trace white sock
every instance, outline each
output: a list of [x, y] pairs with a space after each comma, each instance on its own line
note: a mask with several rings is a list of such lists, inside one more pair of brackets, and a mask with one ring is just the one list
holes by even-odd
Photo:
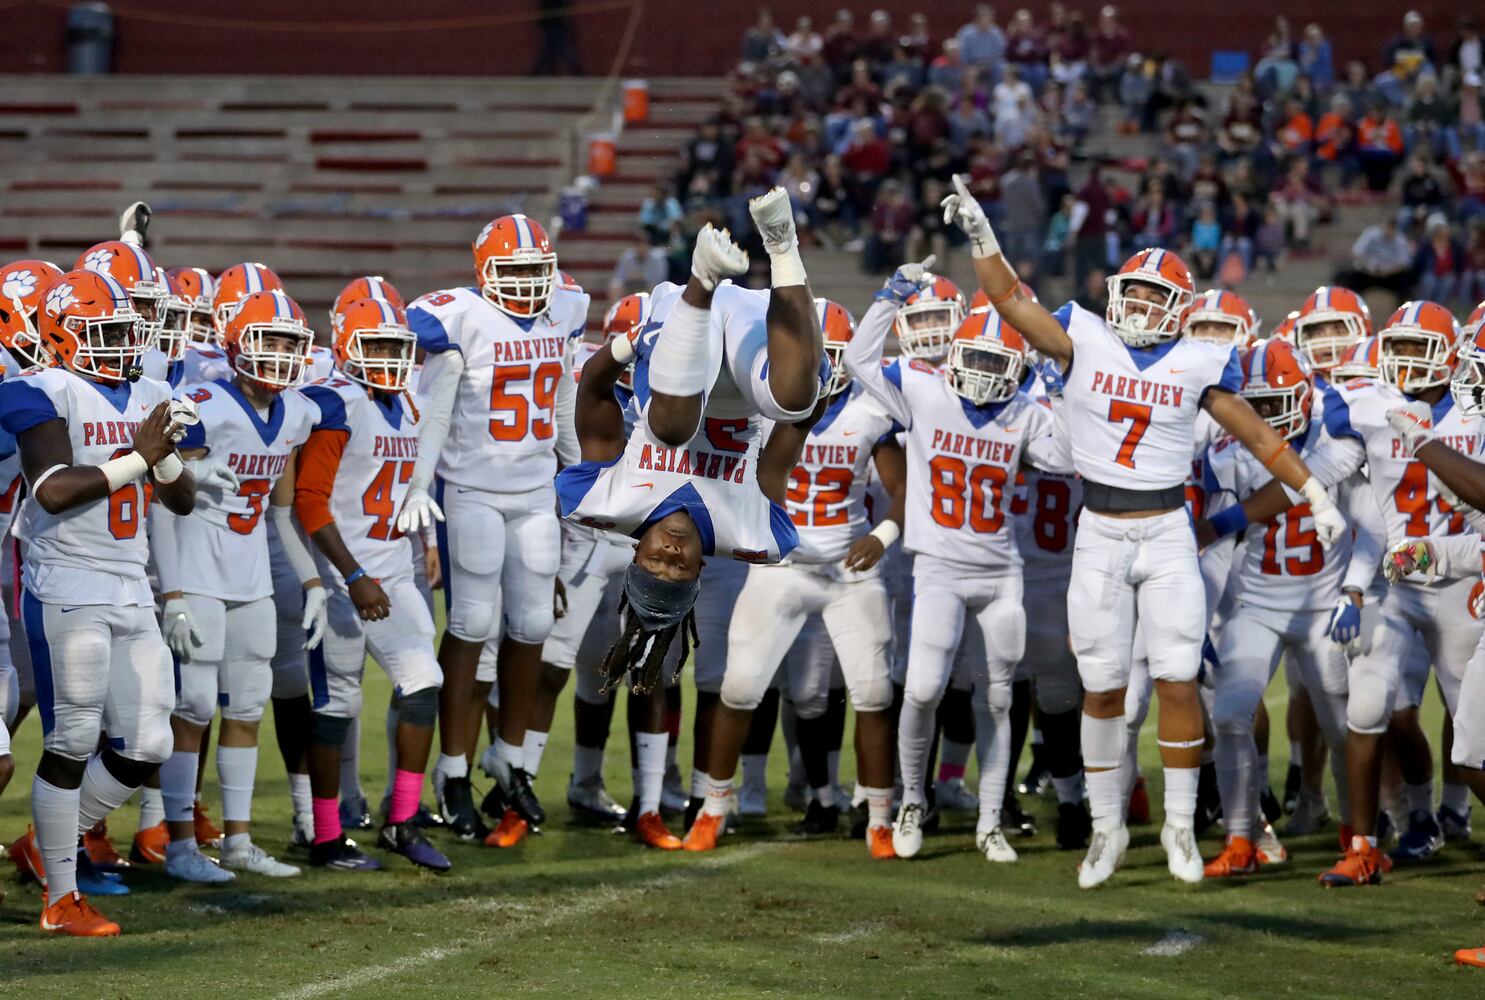
[[634, 738], [636, 747], [638, 782], [636, 790], [640, 815], [658, 812], [665, 773], [665, 751], [669, 736], [665, 733], [636, 732]]
[[710, 786], [709, 776], [703, 771], [693, 768], [691, 778], [689, 796], [693, 798], [704, 798]]
[[1080, 803], [1084, 797], [1082, 774], [1080, 772], [1070, 776], [1060, 777], [1054, 776], [1052, 780], [1058, 803]]
[[313, 816], [313, 802], [310, 775], [291, 773], [288, 776], [292, 807], [295, 816]]
[[89, 761], [85, 769], [80, 788], [79, 811], [79, 835], [91, 828], [125, 803], [134, 793], [136, 787], [123, 785], [110, 773], [104, 764], [101, 756], [95, 754]]
[[903, 804], [926, 805], [924, 787], [928, 754], [935, 725], [935, 706], [920, 705], [912, 697], [906, 697], [903, 703], [899, 718], [898, 751]]
[[891, 820], [892, 790], [888, 788], [878, 788], [860, 787], [860, 792], [864, 795], [868, 811], [868, 827], [883, 827], [890, 826]]
[[387, 750], [387, 780], [384, 792], [384, 798], [390, 800], [394, 790], [395, 775], [397, 770], [397, 732], [399, 717], [395, 698], [389, 703], [385, 718], [385, 735]]
[[141, 799], [139, 819], [139, 830], [145, 830], [157, 826], [166, 819], [162, 794], [159, 788], [141, 787]]
[[710, 327], [710, 310], [696, 307], [678, 298], [669, 315], [662, 324], [651, 356], [649, 369], [651, 389], [671, 396], [686, 397], [697, 396], [707, 389], [712, 370], [713, 340]]
[[548, 733], [529, 729], [525, 733], [522, 747], [524, 764], [523, 768], [533, 780], [537, 775], [548, 739]]
[[999, 712], [979, 703], [978, 698], [974, 713], [976, 725], [976, 744], [979, 772], [977, 833], [985, 833], [998, 827], [1007, 784], [1010, 756], [1010, 739], [1009, 706]]
[[360, 715], [351, 720], [342, 749], [339, 786], [341, 799], [347, 801], [357, 801], [364, 798], [359, 777], [359, 752], [361, 732]]
[[[1253, 840], [1255, 815], [1252, 811], [1253, 790], [1256, 786], [1254, 760], [1257, 757], [1251, 733], [1219, 730], [1216, 734], [1216, 773], [1223, 810], [1223, 816], [1228, 835]], [[1169, 798], [1167, 798], [1167, 816], [1170, 812]]]
[[1441, 805], [1462, 816], [1467, 814], [1470, 807], [1470, 791], [1467, 785], [1447, 781], [1443, 783]]
[[468, 777], [468, 761], [463, 755], [452, 755], [441, 753], [435, 767], [435, 775], [447, 779], [455, 779]]
[[189, 822], [193, 820], [195, 798], [194, 794], [199, 758], [198, 752], [176, 750], [162, 764], [160, 769], [161, 789], [167, 822]]
[[79, 820], [80, 789], [62, 789], [37, 776], [32, 781], [31, 801], [36, 843], [42, 857], [47, 880], [48, 904], [54, 903], [76, 890], [76, 861]]
[[509, 743], [497, 736], [493, 744], [495, 761], [508, 768], [524, 769], [525, 757], [525, 751], [523, 746], [516, 746]]
[[223, 853], [234, 853], [248, 848], [251, 844], [251, 836], [247, 833], [241, 833], [237, 834], [229, 834], [224, 837], [222, 849]]
[[218, 745], [217, 752], [217, 766], [222, 798], [223, 822], [250, 822], [253, 792], [255, 781], [258, 757], [258, 747], [232, 747]]
[[1405, 795], [1410, 812], [1426, 812], [1432, 814], [1433, 790], [1433, 781], [1431, 777], [1426, 782], [1419, 784], [1405, 784]]
[[732, 797], [734, 780], [730, 778], [722, 782], [708, 777], [706, 781], [706, 796], [702, 812], [707, 815], [725, 817], [729, 810]]
[[1164, 803], [1166, 824], [1187, 827], [1193, 826], [1195, 814], [1200, 768], [1175, 768], [1167, 766], [1164, 770]]
[[1127, 798], [1124, 794], [1121, 769], [1087, 772], [1086, 777], [1090, 811], [1095, 829], [1106, 832], [1124, 825]]
[[592, 780], [601, 779], [605, 753], [602, 747], [587, 747], [578, 745], [574, 746], [572, 784], [580, 784]]
[[742, 754], [741, 761], [743, 776], [743, 787], [753, 791], [766, 790], [766, 778], [768, 754]]
[[1084, 712], [1080, 720], [1081, 745], [1086, 766], [1086, 781], [1091, 815], [1095, 829], [1106, 832], [1123, 825], [1126, 817], [1129, 794], [1125, 774], [1128, 748], [1130, 741], [1126, 718], [1122, 715], [1106, 719], [1093, 717]]

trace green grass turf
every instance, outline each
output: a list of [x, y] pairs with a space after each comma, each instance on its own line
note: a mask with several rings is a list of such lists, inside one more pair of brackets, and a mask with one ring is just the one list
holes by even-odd
[[[1482, 869], [1471, 847], [1453, 846], [1424, 870], [1395, 873], [1381, 888], [1322, 892], [1313, 879], [1334, 857], [1332, 834], [1291, 841], [1292, 865], [1238, 884], [1178, 885], [1167, 876], [1155, 826], [1137, 828], [1126, 866], [1106, 888], [1085, 894], [1074, 885], [1075, 856], [1054, 849], [1050, 801], [1034, 805], [1045, 832], [1019, 844], [1021, 863], [993, 867], [972, 850], [973, 818], [954, 815], [916, 861], [872, 864], [858, 842], [789, 840], [785, 830], [793, 818], [781, 805], [783, 753], [773, 754], [771, 818], [731, 835], [708, 857], [645, 851], [605, 831], [568, 825], [562, 791], [570, 758], [569, 703], [565, 697], [538, 787], [553, 817], [543, 835], [507, 852], [438, 839], [456, 866], [447, 878], [417, 872], [395, 857], [385, 873], [358, 875], [313, 871], [288, 882], [243, 876], [226, 888], [185, 887], [152, 870], [129, 875], [133, 895], [99, 902], [125, 929], [117, 941], [81, 941], [46, 937], [35, 928], [40, 900], [7, 869], [0, 882], [10, 896], [0, 908], [0, 995], [34, 997], [331, 997], [430, 996], [843, 997], [1390, 997], [1485, 996], [1485, 973], [1452, 966], [1452, 949], [1485, 942], [1485, 912], [1473, 900]], [[280, 853], [290, 833], [286, 781], [272, 745], [262, 751], [257, 809], [259, 842]], [[34, 716], [16, 739], [17, 778], [0, 801], [0, 834], [7, 840], [23, 830], [39, 732]], [[381, 672], [370, 667], [361, 773], [374, 803], [380, 794], [384, 756], [380, 717], [389, 692]], [[621, 798], [629, 789], [621, 713], [607, 780]], [[115, 843], [126, 851], [138, 811], [131, 803], [112, 822]], [[1144, 750], [1158, 812], [1159, 772], [1151, 736]], [[221, 817], [213, 767], [206, 788], [214, 817]], [[1275, 721], [1284, 717], [1281, 683], [1268, 702]], [[1276, 780], [1286, 754], [1275, 722]], [[1431, 705], [1429, 731], [1437, 733], [1437, 705]]]

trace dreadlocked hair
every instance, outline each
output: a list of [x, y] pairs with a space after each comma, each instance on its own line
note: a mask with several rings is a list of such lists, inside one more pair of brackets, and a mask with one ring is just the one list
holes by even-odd
[[645, 694], [653, 690], [660, 677], [662, 665], [675, 639], [680, 635], [682, 642], [680, 658], [672, 680], [678, 678], [688, 659], [692, 650], [699, 647], [700, 642], [693, 609], [688, 612], [680, 623], [657, 630], [644, 630], [637, 615], [630, 613], [627, 595], [621, 595], [619, 609], [622, 627], [620, 636], [609, 650], [599, 668], [603, 680], [602, 693], [607, 695], [628, 677], [635, 693]]

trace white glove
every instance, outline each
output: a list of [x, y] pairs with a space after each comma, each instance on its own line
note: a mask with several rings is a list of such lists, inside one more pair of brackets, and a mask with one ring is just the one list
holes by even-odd
[[1322, 485], [1312, 476], [1305, 482], [1300, 491], [1309, 503], [1318, 538], [1324, 548], [1329, 548], [1338, 540], [1349, 527], [1344, 517]]
[[302, 628], [309, 633], [304, 645], [305, 650], [312, 650], [319, 646], [324, 636], [327, 626], [327, 596], [323, 586], [316, 585], [308, 588], [304, 592], [305, 598]]
[[1469, 610], [1472, 617], [1478, 620], [1485, 616], [1485, 585], [1478, 581], [1473, 587], [1469, 596]]
[[1392, 546], [1384, 556], [1382, 568], [1385, 579], [1390, 583], [1396, 583], [1412, 573], [1423, 573], [1426, 579], [1431, 579], [1435, 576], [1438, 566], [1438, 559], [1431, 543], [1426, 539], [1413, 539], [1400, 542]]
[[183, 661], [189, 661], [194, 650], [202, 646], [203, 640], [197, 628], [185, 598], [169, 598], [165, 603], [163, 611], [163, 631], [165, 640], [169, 648]]
[[972, 257], [985, 258], [1001, 254], [1001, 248], [983, 209], [968, 189], [960, 175], [956, 174], [952, 177], [955, 192], [942, 200], [944, 223], [957, 225], [971, 239]]
[[227, 493], [236, 493], [241, 485], [238, 476], [227, 464], [217, 459], [206, 457], [190, 460], [186, 463], [196, 480], [198, 487], [218, 487]]
[[184, 437], [189, 427], [199, 424], [200, 420], [199, 414], [196, 404], [188, 399], [171, 399], [168, 412], [170, 420], [167, 434], [172, 444], [178, 444]]
[[1402, 439], [1410, 457], [1415, 456], [1419, 448], [1435, 438], [1431, 429], [1432, 415], [1427, 406], [1421, 403], [1415, 403], [1390, 409], [1386, 412], [1386, 419], [1393, 429]]
[[746, 272], [749, 265], [748, 255], [732, 241], [729, 229], [718, 230], [708, 222], [698, 234], [692, 258], [691, 272], [707, 290], [712, 290], [724, 278]]
[[432, 527], [435, 521], [440, 522], [445, 520], [444, 515], [439, 506], [429, 495], [425, 488], [414, 485], [409, 489], [396, 522], [397, 529], [404, 534], [411, 534]]

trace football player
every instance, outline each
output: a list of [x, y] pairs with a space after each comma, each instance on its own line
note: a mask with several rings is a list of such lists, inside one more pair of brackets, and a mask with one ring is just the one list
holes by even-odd
[[[169, 875], [193, 882], [226, 882], [240, 870], [273, 877], [293, 877], [300, 869], [278, 861], [251, 840], [251, 810], [258, 758], [258, 727], [273, 686], [274, 607], [264, 513], [293, 503], [293, 460], [320, 412], [292, 386], [300, 381], [312, 336], [300, 307], [280, 290], [251, 293], [238, 302], [224, 330], [224, 348], [235, 372], [233, 380], [181, 387], [179, 394], [199, 409], [201, 420], [182, 441], [183, 456], [194, 462], [202, 501], [190, 520], [160, 518], [151, 531], [164, 602], [163, 627], [167, 642], [180, 660], [179, 694], [172, 720], [176, 748], [160, 771], [170, 839], [164, 867]], [[216, 753], [225, 831], [219, 867], [200, 853], [193, 828], [201, 737], [220, 704], [222, 720]], [[308, 645], [316, 645], [324, 632], [325, 594], [301, 536], [280, 532], [291, 562], [303, 567], [304, 628], [315, 626]]]
[[1003, 254], [983, 210], [956, 176], [955, 193], [944, 199], [945, 217], [969, 233], [976, 275], [995, 308], [1040, 353], [1061, 366], [1073, 463], [1085, 484], [1068, 601], [1070, 630], [1084, 691], [1082, 743], [1094, 830], [1078, 881], [1086, 889], [1103, 883], [1115, 872], [1128, 844], [1121, 766], [1127, 731], [1123, 717], [1137, 624], [1142, 631], [1160, 704], [1159, 739], [1165, 771], [1165, 824], [1161, 836], [1173, 877], [1199, 882], [1203, 865], [1195, 843], [1194, 818], [1204, 725], [1196, 681], [1206, 623], [1205, 599], [1183, 491], [1194, 451], [1196, 415], [1203, 409], [1311, 504], [1320, 538], [1328, 545], [1346, 528], [1344, 518], [1298, 456], [1238, 394], [1240, 371], [1235, 350], [1178, 338], [1185, 312], [1194, 297], [1189, 271], [1177, 256], [1162, 250], [1141, 250], [1109, 278], [1109, 301], [1105, 318], [1069, 303], [1053, 315], [1029, 299]]
[[[37, 319], [42, 341], [61, 363], [0, 383], [0, 426], [16, 437], [32, 500], [23, 507], [20, 534], [26, 539], [23, 605], [32, 657], [46, 680], [37, 689], [44, 734], [42, 757], [33, 783], [34, 859], [48, 891], [39, 926], [46, 931], [77, 936], [114, 936], [121, 930], [77, 892], [78, 838], [129, 798], [170, 752], [169, 712], [173, 694], [172, 665], [153, 613], [154, 599], [144, 570], [149, 555], [144, 522], [152, 496], [181, 516], [192, 512], [196, 485], [172, 441], [194, 417], [190, 404], [171, 404], [166, 386], [138, 378], [137, 368], [147, 340], [125, 287], [107, 274], [77, 270], [59, 277], [47, 292]], [[109, 743], [99, 751], [100, 734], [106, 729]]]
[[[420, 430], [419, 454], [398, 521], [399, 530], [412, 533], [448, 518], [438, 535], [448, 621], [438, 656], [445, 678], [439, 701], [443, 814], [461, 839], [481, 838], [487, 833], [475, 810], [468, 775], [470, 712], [479, 712], [487, 693], [475, 684], [481, 649], [488, 640], [499, 639], [500, 729], [490, 758], [497, 784], [486, 811], [539, 827], [546, 816], [529, 780], [545, 747], [545, 733], [527, 733], [540, 685], [541, 647], [553, 627], [561, 542], [552, 489], [562, 411], [571, 405], [570, 344], [585, 330], [589, 296], [556, 283], [556, 255], [542, 226], [522, 214], [496, 218], [477, 235], [472, 248], [478, 286], [429, 293], [411, 304], [407, 319], [427, 356], [418, 388], [429, 399]], [[561, 458], [568, 463], [578, 457], [564, 441]]]

